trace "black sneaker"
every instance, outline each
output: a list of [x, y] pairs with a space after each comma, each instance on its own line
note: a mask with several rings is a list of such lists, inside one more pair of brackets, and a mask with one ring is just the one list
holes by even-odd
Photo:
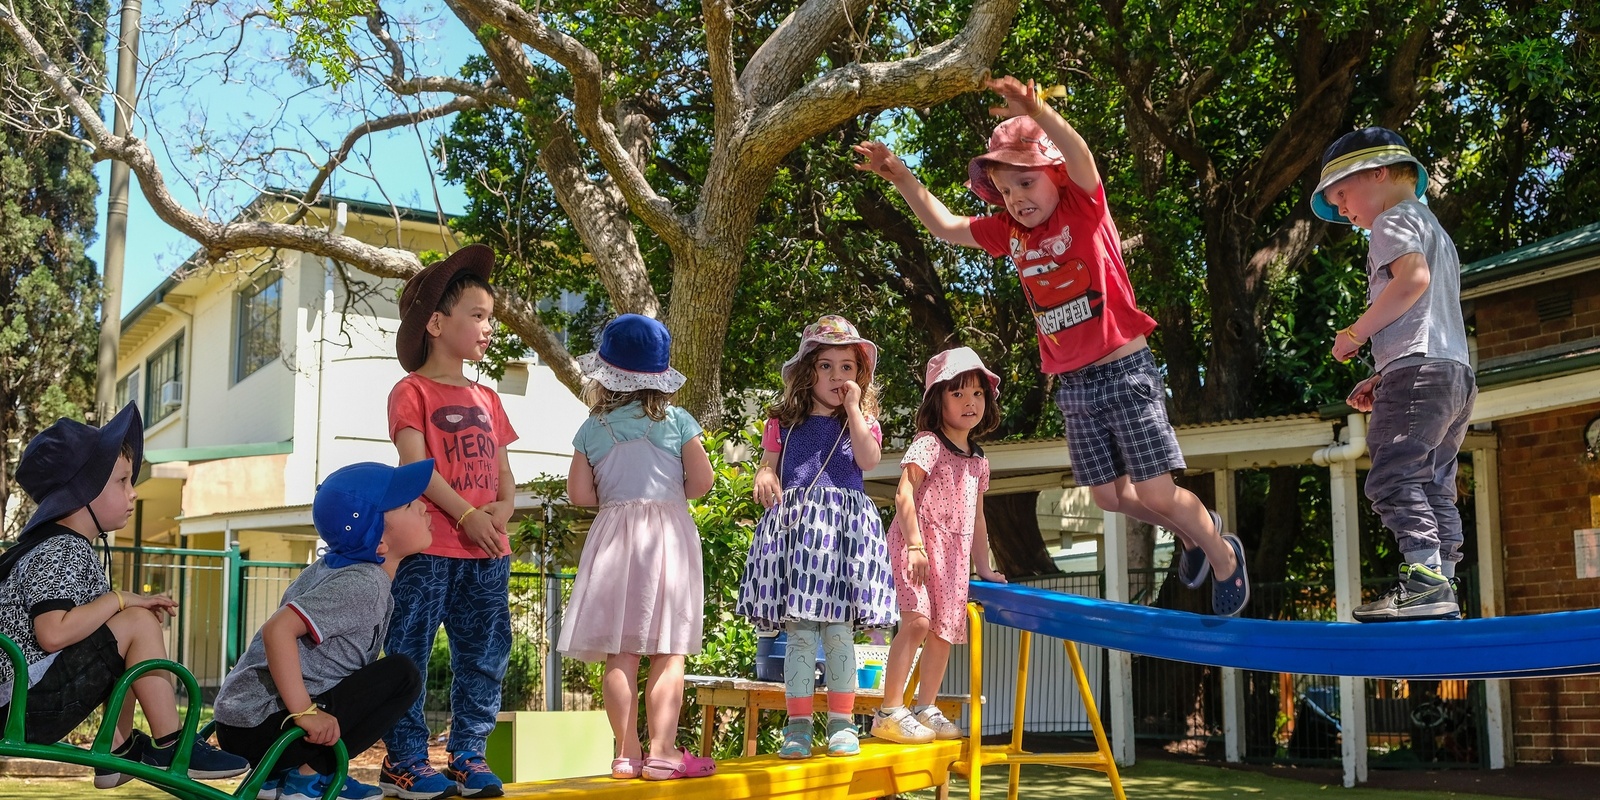
[[[216, 780], [230, 778], [243, 774], [249, 770], [249, 763], [242, 757], [223, 751], [203, 740], [196, 739], [192, 747], [187, 773], [190, 778], [197, 780]], [[142, 760], [144, 764], [164, 768], [171, 765], [176, 745], [176, 740], [163, 746], [153, 741], [145, 747]]]
[[[112, 755], [136, 762], [142, 761], [146, 748], [153, 743], [148, 735], [135, 728], [121, 745], [111, 751]], [[123, 785], [133, 779], [133, 775], [98, 766], [94, 771], [94, 786], [98, 789], [108, 789]]]
[[1460, 609], [1452, 582], [1441, 574], [1424, 565], [1402, 564], [1399, 569], [1400, 579], [1396, 585], [1374, 602], [1359, 606], [1353, 610], [1353, 619], [1358, 622], [1373, 622], [1456, 619], [1460, 618]]

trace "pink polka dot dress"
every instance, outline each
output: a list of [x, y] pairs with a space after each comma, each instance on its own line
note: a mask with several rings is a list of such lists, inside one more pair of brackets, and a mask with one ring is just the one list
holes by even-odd
[[918, 526], [927, 554], [930, 569], [926, 584], [918, 585], [912, 581], [906, 540], [898, 516], [887, 532], [898, 605], [902, 614], [915, 613], [929, 618], [931, 634], [956, 645], [967, 641], [966, 609], [976, 511], [989, 482], [989, 465], [980, 448], [974, 446], [972, 454], [961, 453], [940, 434], [925, 430], [916, 435], [901, 461], [901, 467], [915, 463], [926, 474], [914, 497]]

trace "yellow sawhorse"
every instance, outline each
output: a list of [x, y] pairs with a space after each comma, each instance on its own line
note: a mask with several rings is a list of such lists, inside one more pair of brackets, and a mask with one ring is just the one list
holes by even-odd
[[[983, 703], [971, 702], [969, 739], [962, 758], [951, 767], [951, 771], [968, 776], [970, 800], [979, 800], [981, 789], [981, 771], [984, 766], [1002, 764], [1010, 766], [1008, 800], [1017, 800], [1020, 780], [1020, 767], [1024, 764], [1043, 764], [1092, 770], [1107, 774], [1115, 800], [1127, 800], [1090, 687], [1074, 642], [1063, 641], [1093, 732], [1098, 751], [1092, 753], [1036, 754], [1022, 750], [1022, 739], [1032, 632], [1022, 630], [1020, 636], [1012, 737], [1007, 745], [983, 746], [981, 742]], [[977, 603], [968, 603], [971, 697], [982, 698], [983, 663], [982, 606]]]

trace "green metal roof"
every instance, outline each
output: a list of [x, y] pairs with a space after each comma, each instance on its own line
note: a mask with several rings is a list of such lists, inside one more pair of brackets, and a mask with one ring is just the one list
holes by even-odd
[[182, 461], [193, 462], [252, 456], [285, 454], [293, 452], [293, 439], [279, 442], [255, 443], [155, 450], [145, 451], [144, 456], [146, 462], [154, 464]]
[[1600, 223], [1595, 223], [1580, 228], [1465, 265], [1462, 269], [1460, 285], [1464, 289], [1558, 265], [1600, 255]]

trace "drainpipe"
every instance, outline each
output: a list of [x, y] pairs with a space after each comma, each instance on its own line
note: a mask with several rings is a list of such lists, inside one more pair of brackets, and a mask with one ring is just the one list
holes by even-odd
[[191, 414], [190, 401], [192, 385], [195, 377], [192, 368], [193, 356], [195, 344], [193, 336], [193, 316], [162, 299], [155, 307], [182, 318], [184, 322], [184, 356], [182, 414], [183, 447], [187, 448], [190, 444], [189, 434]]
[[[333, 259], [324, 257], [322, 261], [325, 265], [322, 307], [318, 322], [317, 365], [316, 440], [314, 444], [313, 485], [320, 483], [322, 477], [320, 459], [323, 436], [323, 399], [325, 395], [324, 376], [326, 332], [326, 324], [334, 299], [334, 271], [337, 267]], [[334, 211], [334, 219], [330, 229], [331, 236], [341, 236], [345, 231], [348, 215], [347, 203], [339, 202]]]
[[1347, 423], [1342, 437], [1343, 443], [1326, 446], [1313, 452], [1312, 459], [1317, 466], [1328, 466], [1340, 462], [1357, 460], [1367, 453], [1365, 414], [1357, 412], [1347, 416]]

